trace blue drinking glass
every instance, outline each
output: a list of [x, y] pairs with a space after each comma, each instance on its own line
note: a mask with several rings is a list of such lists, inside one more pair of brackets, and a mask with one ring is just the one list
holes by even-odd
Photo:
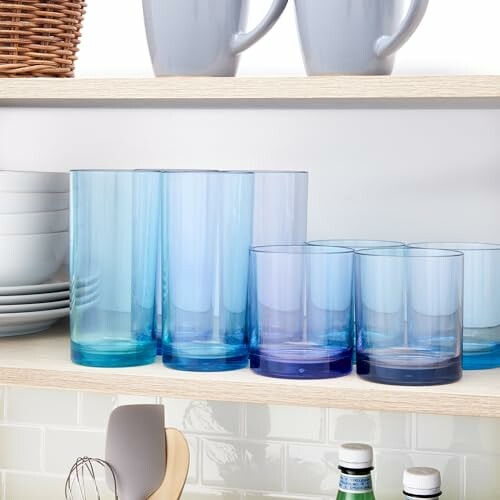
[[355, 259], [357, 330], [357, 373], [365, 379], [381, 383], [400, 385], [432, 385], [450, 383], [460, 379], [462, 372], [463, 294], [463, 253], [455, 251], [409, 248], [387, 248], [356, 251]]
[[155, 360], [156, 346], [153, 336], [154, 306], [160, 197], [160, 173], [150, 171], [71, 171], [71, 217], [70, 240], [71, 310], [70, 320], [72, 360], [78, 364], [101, 367], [120, 367], [147, 364]]
[[254, 181], [253, 174], [248, 172], [180, 171], [162, 172], [163, 203], [162, 208], [163, 326], [163, 360], [166, 365], [175, 369], [196, 371], [219, 371], [246, 367], [248, 360], [248, 345], [246, 329], [246, 320], [249, 252], [252, 235], [253, 193]]
[[460, 251], [464, 254], [464, 328], [463, 351], [463, 368], [467, 370], [495, 368], [500, 366], [500, 245], [495, 244], [471, 243], [431, 242], [433, 243], [415, 243], [410, 246], [425, 248], [436, 248]]
[[254, 212], [252, 246], [277, 245], [302, 245], [307, 239], [308, 189], [308, 173], [303, 171], [254, 171]]
[[281, 378], [312, 379], [337, 377], [351, 372], [352, 338], [350, 331], [352, 308], [352, 269], [354, 252], [349, 248], [293, 245], [289, 246], [270, 246], [254, 247], [251, 252], [249, 297], [250, 365], [253, 370], [262, 375]]
[[[315, 240], [308, 242], [309, 245], [318, 246], [338, 246], [351, 248], [355, 251], [373, 248], [392, 248], [405, 247], [405, 243], [401, 242], [384, 240], [373, 240], [351, 239], [334, 239], [330, 240]], [[352, 361], [355, 366], [356, 362], [356, 319], [355, 294], [355, 280], [353, 275], [353, 288], [352, 292], [353, 296], [353, 311], [351, 329], [353, 341], [353, 357]]]

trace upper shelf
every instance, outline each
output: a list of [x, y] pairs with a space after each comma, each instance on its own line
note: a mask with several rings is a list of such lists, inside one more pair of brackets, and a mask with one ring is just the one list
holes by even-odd
[[70, 362], [67, 326], [63, 323], [44, 334], [0, 339], [0, 384], [125, 394], [148, 395], [179, 398], [303, 406], [332, 407], [345, 409], [374, 410], [491, 417], [500, 417], [500, 369], [481, 372], [466, 372], [460, 382], [451, 385], [430, 387], [404, 387], [380, 385], [364, 381], [354, 375], [334, 379], [305, 381], [273, 379], [259, 376], [247, 369], [230, 372], [214, 373], [181, 372], [167, 369], [158, 361], [155, 365], [118, 369], [114, 368], [102, 369], [82, 367]]
[[374, 100], [414, 99], [433, 100], [478, 100], [500, 98], [500, 76], [355, 76], [337, 76], [333, 77], [283, 78], [177, 78], [118, 79], [0, 79], [0, 104], [28, 104], [33, 101], [68, 102], [87, 100], [92, 101], [127, 101], [224, 100]]

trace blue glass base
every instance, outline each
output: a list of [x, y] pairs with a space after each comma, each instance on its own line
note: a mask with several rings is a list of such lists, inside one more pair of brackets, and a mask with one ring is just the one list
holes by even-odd
[[333, 378], [349, 374], [352, 370], [352, 349], [339, 349], [333, 350], [329, 348], [295, 349], [285, 349], [278, 345], [273, 347], [261, 348], [258, 352], [250, 354], [250, 368], [260, 375], [277, 378], [296, 379], [316, 379]]
[[372, 382], [393, 385], [418, 386], [439, 385], [452, 383], [458, 381], [462, 375], [462, 360], [460, 356], [446, 359], [433, 359], [429, 353], [423, 353], [407, 352], [403, 355], [395, 350], [389, 357], [387, 352], [382, 355], [372, 356], [357, 352], [357, 374], [362, 378]]
[[130, 367], [150, 364], [154, 362], [156, 358], [156, 343], [153, 341], [144, 342], [124, 341], [108, 342], [88, 344], [78, 343], [71, 341], [71, 358], [74, 363], [86, 366], [107, 368], [122, 367]]
[[168, 367], [173, 369], [185, 371], [206, 372], [229, 371], [244, 368], [248, 365], [248, 349], [244, 346], [223, 345], [206, 343], [195, 344], [189, 343], [172, 346], [168, 344], [163, 344], [163, 363]]
[[500, 368], [500, 344], [498, 348], [492, 351], [468, 353], [464, 352], [463, 361], [463, 368], [466, 370], [479, 370], [496, 368]]

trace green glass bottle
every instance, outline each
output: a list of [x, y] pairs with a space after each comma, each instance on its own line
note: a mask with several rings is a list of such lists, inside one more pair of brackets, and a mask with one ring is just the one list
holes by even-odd
[[440, 472], [436, 469], [425, 467], [413, 467], [405, 470], [403, 477], [403, 492], [405, 500], [417, 500], [421, 499], [432, 500], [438, 500], [442, 493], [441, 490], [441, 481]]
[[352, 443], [342, 444], [339, 450], [339, 461], [340, 479], [337, 500], [375, 500], [375, 496], [373, 492], [371, 473], [373, 469], [373, 450], [371, 446], [363, 444]]

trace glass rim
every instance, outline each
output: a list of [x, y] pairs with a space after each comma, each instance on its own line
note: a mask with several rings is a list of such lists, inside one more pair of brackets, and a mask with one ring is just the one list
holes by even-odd
[[281, 173], [290, 175], [291, 174], [300, 174], [305, 175], [309, 174], [309, 172], [304, 170], [253, 170], [252, 172], [256, 174], [279, 174]]
[[32, 174], [49, 174], [47, 175], [58, 174], [62, 175], [64, 174], [68, 175], [68, 171], [46, 171], [24, 170], [20, 170], [4, 169], [0, 169], [0, 173], [11, 173]]
[[339, 246], [316, 246], [304, 244], [297, 244], [293, 245], [262, 245], [251, 247], [250, 251], [254, 253], [272, 254], [291, 255], [289, 254], [318, 255], [329, 255], [354, 254], [354, 250], [352, 248]]
[[342, 246], [355, 249], [355, 246], [349, 246], [348, 243], [352, 243], [356, 242], [363, 243], [368, 243], [368, 242], [380, 244], [380, 246], [362, 246], [358, 247], [358, 250], [368, 249], [383, 248], [402, 248], [407, 246], [404, 242], [388, 240], [381, 240], [359, 239], [322, 239], [317, 240], [312, 240], [305, 242], [309, 245], [314, 246]]
[[500, 244], [494, 243], [472, 242], [417, 242], [415, 243], [410, 243], [406, 246], [410, 248], [423, 249], [431, 249], [450, 250], [462, 252], [496, 251], [500, 250]]
[[212, 174], [235, 175], [249, 176], [254, 174], [254, 171], [238, 170], [216, 170], [188, 169], [180, 170], [161, 170], [160, 173], [168, 175], [197, 174], [206, 174], [204, 175]]
[[[431, 258], [451, 258], [462, 257], [464, 256], [463, 252], [454, 250], [444, 249], [428, 248], [410, 247], [407, 246], [403, 247], [395, 247], [377, 248], [356, 250], [354, 254], [364, 257], [380, 257], [389, 258], [408, 259]], [[412, 254], [414, 251], [419, 251], [419, 254]]]
[[70, 169], [70, 173], [121, 173], [146, 172], [152, 173], [153, 172], [158, 173], [162, 171], [158, 169], [118, 169], [104, 168], [102, 169]]

